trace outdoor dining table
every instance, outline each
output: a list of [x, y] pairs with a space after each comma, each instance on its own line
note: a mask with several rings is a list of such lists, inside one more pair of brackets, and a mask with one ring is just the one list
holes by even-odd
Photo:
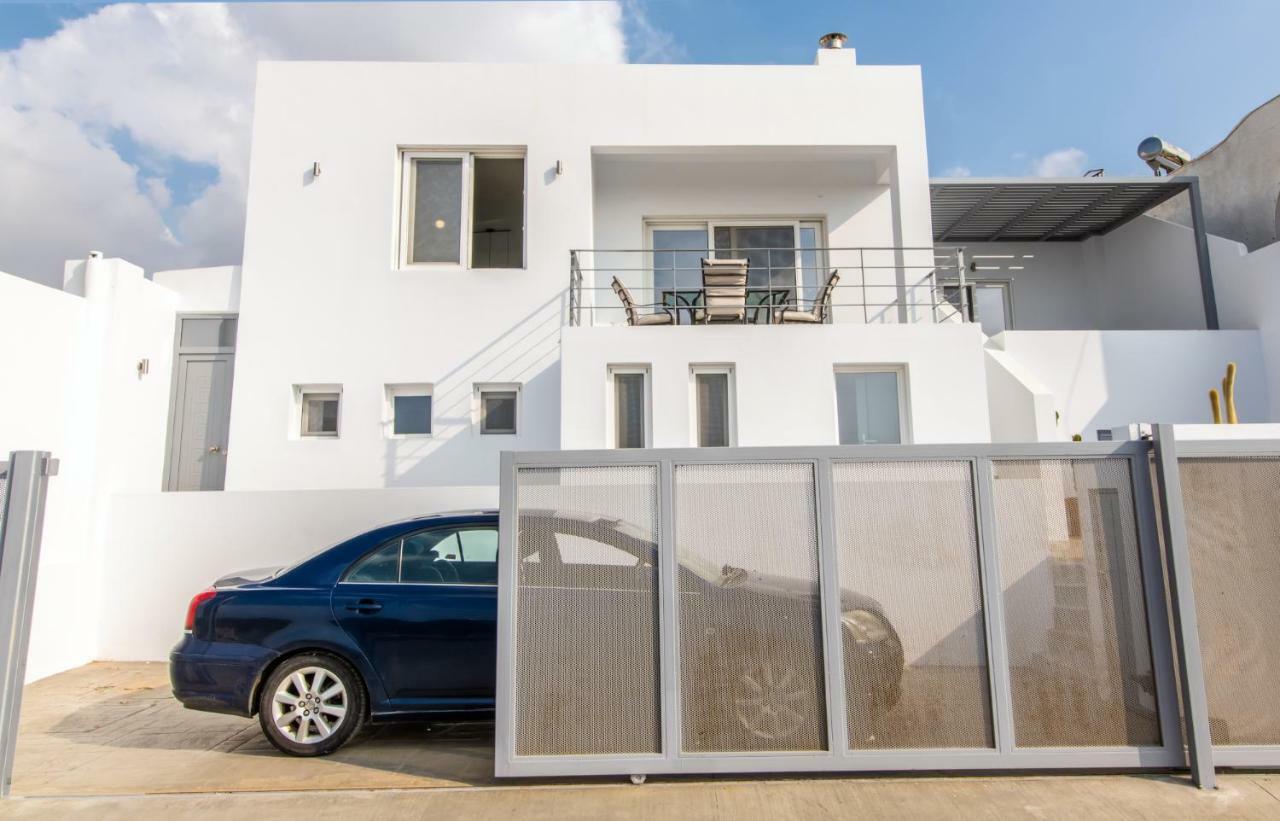
[[[744, 317], [744, 324], [773, 324], [775, 312], [793, 303], [793, 289], [784, 287], [748, 287]], [[681, 288], [661, 291], [661, 304], [671, 310], [674, 315], [675, 324], [694, 324], [697, 311], [701, 309], [705, 303], [705, 288]]]

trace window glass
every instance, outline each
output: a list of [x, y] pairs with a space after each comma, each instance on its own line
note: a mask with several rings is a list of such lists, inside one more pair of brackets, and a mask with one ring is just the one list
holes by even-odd
[[517, 392], [513, 391], [488, 390], [481, 393], [481, 434], [516, 434]]
[[645, 384], [646, 374], [642, 372], [614, 373], [615, 401], [615, 443], [617, 448], [645, 448]]
[[235, 346], [237, 323], [236, 317], [188, 317], [181, 320], [180, 348], [230, 348]]
[[424, 158], [413, 160], [415, 187], [413, 199], [412, 244], [408, 261], [418, 263], [460, 263], [463, 162], [460, 158]]
[[472, 243], [471, 268], [519, 268], [523, 266], [524, 183], [524, 158], [513, 158], [476, 157], [474, 161], [473, 184]]
[[395, 395], [393, 399], [393, 433], [397, 435], [425, 435], [431, 433], [432, 395]]
[[702, 447], [724, 447], [729, 445], [729, 378], [727, 373], [697, 373], [695, 378], [697, 413], [697, 446]]
[[405, 538], [400, 581], [407, 583], [462, 584], [496, 584], [497, 532], [495, 528], [469, 528], [459, 529], [448, 528], [420, 532]]
[[302, 436], [336, 436], [338, 432], [339, 394], [304, 394], [302, 401]]
[[894, 371], [879, 372], [836, 372], [836, 385], [839, 437], [840, 444], [898, 444], [902, 442], [898, 373]]
[[346, 582], [379, 583], [397, 583], [400, 571], [401, 540], [396, 540], [362, 559], [352, 567], [345, 578]]

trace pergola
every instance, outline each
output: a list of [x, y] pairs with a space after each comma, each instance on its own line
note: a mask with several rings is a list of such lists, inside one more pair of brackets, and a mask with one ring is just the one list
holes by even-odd
[[1128, 178], [1112, 177], [1058, 178], [969, 178], [931, 180], [931, 211], [935, 243], [1038, 242], [1080, 241], [1110, 232], [1185, 190], [1189, 198], [1207, 329], [1215, 330], [1219, 327], [1208, 248], [1203, 219], [1198, 180], [1194, 175]]

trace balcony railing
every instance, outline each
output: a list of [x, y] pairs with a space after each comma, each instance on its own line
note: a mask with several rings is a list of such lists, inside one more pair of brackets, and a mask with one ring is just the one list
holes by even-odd
[[627, 313], [613, 286], [615, 278], [626, 288], [639, 314], [668, 314], [674, 324], [696, 324], [708, 318], [703, 307], [702, 258], [748, 259], [747, 304], [742, 322], [767, 325], [781, 321], [784, 307], [810, 312], [823, 298], [824, 286], [833, 270], [840, 275], [824, 305], [824, 321], [839, 323], [928, 323], [965, 322], [970, 315], [963, 248], [909, 247], [808, 247], [804, 248], [682, 249], [587, 249], [570, 251], [569, 325], [629, 325]]

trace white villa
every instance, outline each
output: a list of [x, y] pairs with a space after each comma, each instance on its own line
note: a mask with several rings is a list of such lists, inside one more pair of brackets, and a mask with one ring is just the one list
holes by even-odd
[[[178, 631], [157, 618], [219, 572], [286, 559], [385, 518], [494, 501], [500, 451], [627, 447], [1094, 440], [1137, 422], [1208, 423], [1208, 392], [1235, 361], [1241, 422], [1280, 422], [1280, 243], [1257, 250], [1145, 214], [1172, 197], [1197, 198], [1195, 178], [929, 179], [921, 72], [917, 66], [863, 66], [850, 47], [819, 49], [814, 66], [573, 65], [269, 62], [259, 66], [244, 257], [235, 267], [153, 272], [98, 254], [69, 263], [63, 291], [0, 274], [0, 354], [7, 400], [0, 404], [0, 449], [50, 449], [64, 466], [52, 488], [31, 677], [97, 658], [155, 658]], [[127, 579], [140, 560], [160, 579], [137, 593], [149, 606], [109, 613], [87, 635], [67, 628], [76, 608]], [[701, 260], [746, 260], [745, 303], [713, 317]]]

